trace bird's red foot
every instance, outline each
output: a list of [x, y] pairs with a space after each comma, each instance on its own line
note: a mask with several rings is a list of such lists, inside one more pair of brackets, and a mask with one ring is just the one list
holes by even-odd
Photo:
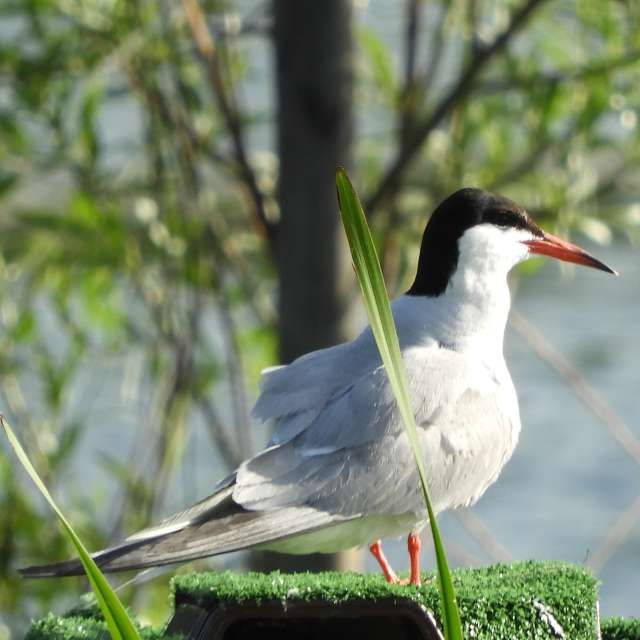
[[418, 533], [411, 533], [408, 537], [408, 550], [410, 558], [411, 571], [411, 575], [408, 581], [408, 584], [419, 586], [421, 585], [420, 569], [420, 559], [421, 541]]
[[408, 548], [411, 566], [411, 574], [410, 578], [404, 579], [400, 579], [393, 570], [386, 558], [382, 549], [381, 541], [379, 540], [372, 544], [369, 548], [372, 554], [378, 562], [387, 582], [391, 584], [399, 584], [406, 585], [411, 584], [417, 586], [421, 586], [420, 567], [420, 557], [421, 542], [418, 533], [411, 533], [408, 538]]
[[380, 539], [369, 546], [371, 554], [375, 557], [379, 564], [387, 582], [390, 583], [398, 583], [399, 579], [388, 562], [383, 552]]

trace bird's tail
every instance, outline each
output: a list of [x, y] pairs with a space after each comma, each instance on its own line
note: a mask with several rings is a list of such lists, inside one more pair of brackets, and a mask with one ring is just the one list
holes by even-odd
[[[233, 487], [231, 482], [224, 488], [190, 509], [165, 521], [158, 526], [140, 532], [130, 537], [121, 545], [98, 552], [92, 557], [103, 572], [116, 572], [172, 564], [268, 544], [335, 524], [352, 518], [344, 518], [308, 507], [290, 507], [265, 511], [249, 511], [234, 502], [231, 496]], [[84, 570], [80, 561], [76, 559], [58, 563], [21, 569], [20, 573], [25, 577], [34, 578], [82, 575]]]

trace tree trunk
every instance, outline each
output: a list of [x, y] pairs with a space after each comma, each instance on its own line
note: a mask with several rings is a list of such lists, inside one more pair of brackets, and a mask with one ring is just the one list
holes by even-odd
[[[278, 146], [280, 161], [279, 199], [281, 212], [277, 241], [277, 254], [280, 292], [279, 307], [280, 359], [284, 364], [307, 352], [339, 343], [352, 337], [349, 327], [349, 303], [353, 293], [353, 275], [338, 213], [335, 184], [335, 168], [350, 165], [353, 133], [353, 49], [351, 0], [274, 0], [276, 67], [278, 106]], [[335, 555], [289, 556], [264, 554], [253, 566], [291, 570], [361, 569], [361, 555], [350, 552]]]

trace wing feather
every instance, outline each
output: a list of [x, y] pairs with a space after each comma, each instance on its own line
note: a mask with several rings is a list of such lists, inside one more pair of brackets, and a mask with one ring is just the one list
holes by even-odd
[[[233, 494], [234, 500], [249, 510], [272, 509], [304, 504], [348, 517], [357, 514], [423, 512], [423, 504], [411, 451], [388, 378], [382, 366], [378, 364], [341, 389], [335, 390], [305, 428], [292, 437], [240, 466]], [[516, 398], [507, 371], [492, 371], [482, 363], [452, 350], [432, 345], [404, 348], [403, 356], [411, 400], [418, 424], [432, 493], [438, 511], [475, 501], [495, 478], [515, 447], [519, 425]]]

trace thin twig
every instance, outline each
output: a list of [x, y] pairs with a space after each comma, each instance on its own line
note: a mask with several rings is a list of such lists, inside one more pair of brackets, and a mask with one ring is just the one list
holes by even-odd
[[514, 182], [524, 175], [528, 173], [541, 162], [551, 148], [569, 144], [571, 137], [574, 133], [572, 129], [553, 143], [550, 137], [547, 125], [546, 127], [542, 118], [540, 124], [534, 132], [530, 135], [531, 143], [525, 156], [519, 159], [515, 159], [510, 162], [508, 168], [500, 175], [495, 178], [487, 187], [488, 190], [493, 191], [501, 189], [503, 186]]
[[201, 58], [206, 65], [213, 93], [219, 109], [232, 140], [235, 159], [238, 165], [238, 171], [253, 203], [258, 224], [269, 242], [271, 249], [275, 251], [275, 236], [276, 228], [268, 219], [265, 208], [264, 196], [258, 185], [255, 174], [249, 163], [245, 147], [243, 131], [237, 109], [228, 95], [223, 80], [216, 46], [211, 33], [207, 26], [205, 17], [196, 0], [181, 0], [195, 44]]
[[528, 173], [539, 164], [541, 160], [549, 151], [550, 143], [548, 137], [541, 131], [542, 135], [538, 137], [538, 141], [534, 140], [526, 155], [519, 159], [515, 159], [509, 163], [507, 170], [492, 181], [485, 187], [491, 191], [498, 191], [506, 185], [514, 183], [522, 176]]
[[481, 12], [477, 1], [467, 2], [467, 8], [466, 15], [469, 32], [469, 36], [471, 43], [470, 48], [474, 55], [481, 47], [481, 40], [480, 40], [477, 27], [479, 15]]
[[[453, 562], [458, 565], [467, 567], [472, 566], [479, 566], [482, 564], [481, 560], [477, 557], [468, 549], [464, 545], [452, 538], [447, 538], [446, 543], [447, 555], [450, 556]], [[435, 555], [432, 536], [424, 533], [421, 538], [423, 544], [422, 552], [425, 558], [431, 554]]]
[[234, 411], [234, 418], [238, 449], [240, 456], [244, 459], [249, 457], [252, 453], [253, 447], [251, 435], [251, 425], [249, 413], [248, 402], [245, 386], [245, 379], [242, 353], [238, 343], [238, 331], [228, 303], [228, 297], [222, 292], [218, 299], [218, 305], [222, 326], [226, 334], [225, 342], [227, 354], [227, 361]]
[[[423, 0], [407, 0], [405, 36], [405, 72], [404, 83], [399, 95], [398, 124], [397, 130], [398, 138], [397, 143], [399, 148], [403, 148], [411, 138], [416, 119], [416, 115], [421, 109], [424, 90], [417, 80], [416, 65], [421, 24]], [[396, 231], [401, 218], [398, 206], [391, 206], [381, 234], [385, 241], [382, 247], [381, 262], [390, 282], [395, 282], [394, 274], [397, 270], [398, 248]]]
[[399, 124], [399, 146], [403, 148], [410, 138], [415, 124], [416, 115], [420, 106], [421, 97], [417, 80], [416, 64], [418, 51], [423, 4], [423, 0], [408, 0], [406, 22], [405, 49], [405, 75], [400, 97]]
[[407, 11], [407, 17], [405, 49], [405, 90], [409, 88], [413, 85], [415, 78], [417, 51], [419, 39], [419, 34], [421, 22], [421, 14], [423, 6], [423, 0], [408, 0]]
[[387, 198], [398, 190], [405, 170], [413, 160], [429, 135], [453, 109], [461, 101], [470, 93], [480, 72], [485, 68], [489, 61], [502, 51], [534, 11], [544, 0], [528, 0], [514, 15], [508, 26], [490, 45], [478, 49], [463, 71], [455, 84], [423, 122], [414, 128], [412, 137], [400, 151], [380, 181], [376, 191], [368, 198], [365, 209], [370, 218]]
[[552, 84], [563, 84], [587, 79], [592, 77], [610, 73], [635, 63], [640, 59], [640, 50], [635, 49], [624, 54], [595, 62], [582, 66], [545, 73], [539, 73], [511, 76], [504, 80], [496, 80], [488, 81], [478, 86], [477, 92], [483, 94], [506, 91], [526, 89], [533, 87], [543, 87]]
[[640, 442], [632, 430], [614, 411], [602, 397], [587, 381], [577, 367], [555, 349], [533, 325], [517, 312], [511, 312], [510, 324], [532, 349], [538, 357], [549, 365], [563, 378], [586, 407], [594, 414], [635, 461], [640, 465]]
[[451, 7], [449, 2], [448, 6], [440, 5], [438, 18], [430, 30], [429, 48], [428, 50], [427, 65], [422, 77], [422, 84], [424, 92], [429, 92], [433, 87], [439, 71], [441, 67], [440, 62], [445, 49], [445, 23]]
[[604, 540], [586, 562], [596, 573], [600, 571], [632, 531], [636, 523], [640, 517], [640, 496], [638, 496], [631, 505], [620, 514], [613, 525], [610, 527]]
[[136, 71], [130, 70], [128, 74], [129, 81], [133, 89], [137, 91], [153, 111], [157, 113], [164, 126], [170, 131], [178, 130], [182, 132], [192, 146], [212, 161], [224, 167], [228, 167], [230, 160], [218, 152], [210, 145], [205, 142], [196, 132], [180, 111], [171, 108], [164, 94], [155, 86], [148, 82], [144, 84]]
[[210, 437], [220, 453], [222, 458], [228, 463], [231, 468], [238, 466], [243, 460], [242, 455], [232, 440], [229, 434], [229, 430], [225, 427], [216, 409], [208, 397], [203, 396], [198, 399], [198, 406], [203, 414]]
[[460, 509], [453, 512], [454, 515], [467, 532], [482, 548], [493, 562], [500, 562], [507, 563], [513, 561], [513, 556], [506, 547], [499, 542], [481, 518], [470, 509]]

